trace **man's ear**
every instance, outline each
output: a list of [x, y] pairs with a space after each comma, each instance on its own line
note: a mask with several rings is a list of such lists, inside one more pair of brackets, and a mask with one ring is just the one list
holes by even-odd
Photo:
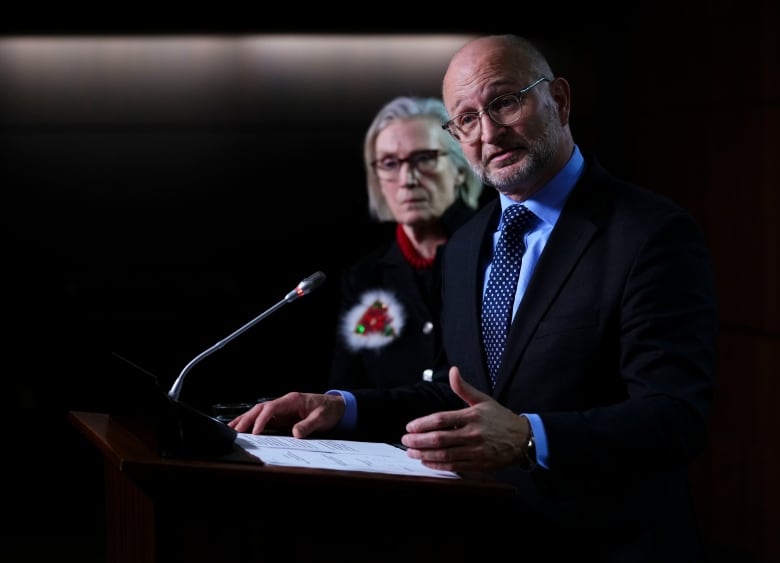
[[557, 105], [557, 109], [561, 125], [565, 126], [569, 124], [571, 101], [571, 95], [570, 86], [567, 80], [561, 77], [556, 77], [550, 84], [550, 91]]

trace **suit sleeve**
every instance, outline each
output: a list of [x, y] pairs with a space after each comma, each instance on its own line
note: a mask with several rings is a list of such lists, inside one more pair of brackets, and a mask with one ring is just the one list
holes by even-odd
[[717, 324], [713, 269], [708, 250], [695, 222], [683, 212], [668, 215], [644, 240], [626, 272], [616, 318], [620, 375], [627, 391], [627, 399], [616, 403], [574, 412], [541, 412], [550, 448], [550, 468], [578, 470], [611, 471], [625, 469], [662, 469], [690, 462], [706, 445], [710, 407], [713, 397]]

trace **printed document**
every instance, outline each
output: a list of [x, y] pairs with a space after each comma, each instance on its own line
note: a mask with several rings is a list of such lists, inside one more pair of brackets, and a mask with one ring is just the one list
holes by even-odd
[[237, 433], [235, 444], [266, 464], [273, 465], [351, 471], [360, 471], [415, 476], [454, 478], [460, 478], [456, 472], [436, 470], [425, 467], [420, 461], [408, 457], [404, 449], [385, 443], [322, 439], [300, 439], [288, 436], [268, 435], [255, 435], [247, 433]]

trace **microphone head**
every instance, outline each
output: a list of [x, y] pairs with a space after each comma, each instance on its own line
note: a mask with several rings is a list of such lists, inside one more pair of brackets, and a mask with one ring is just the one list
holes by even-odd
[[326, 277], [324, 273], [319, 271], [301, 281], [296, 288], [288, 293], [285, 297], [284, 301], [288, 302], [288, 303], [308, 294], [315, 289], [324, 283]]
[[298, 287], [304, 295], [309, 293], [323, 284], [326, 278], [325, 274], [321, 271], [318, 271], [301, 281]]

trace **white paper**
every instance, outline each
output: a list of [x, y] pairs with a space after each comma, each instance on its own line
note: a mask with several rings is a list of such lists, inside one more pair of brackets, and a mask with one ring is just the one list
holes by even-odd
[[398, 447], [385, 443], [321, 439], [300, 439], [286, 436], [268, 435], [255, 435], [247, 433], [239, 433], [236, 437], [236, 444], [268, 465], [288, 466], [348, 471], [359, 471], [416, 476], [459, 478], [457, 473], [426, 468], [420, 461], [408, 457], [404, 450]]

